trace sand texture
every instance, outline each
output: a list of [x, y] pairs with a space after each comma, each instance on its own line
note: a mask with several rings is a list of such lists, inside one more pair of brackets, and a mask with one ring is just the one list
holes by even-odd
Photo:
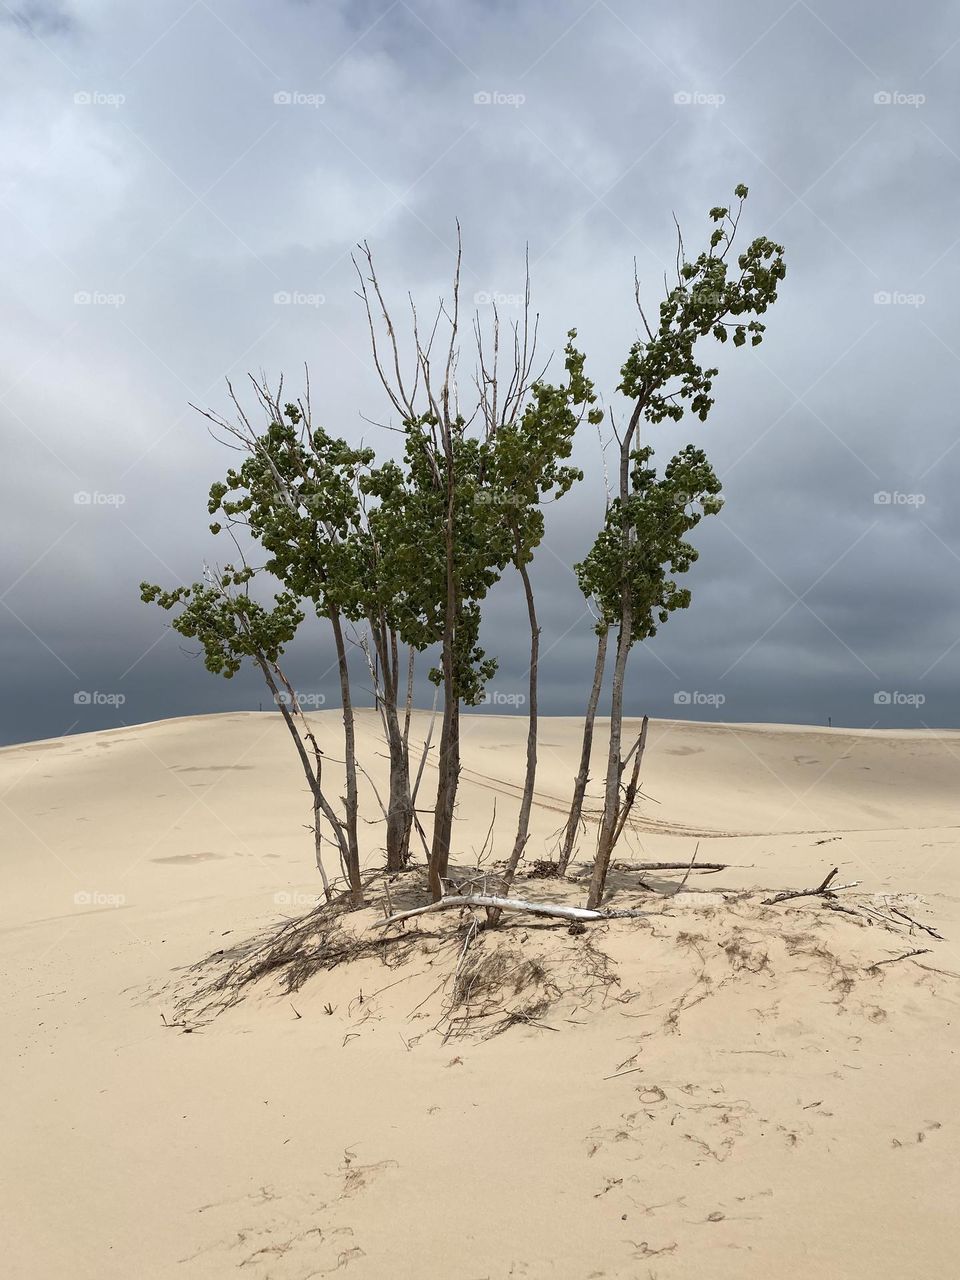
[[[264, 955], [250, 944], [271, 925], [308, 914], [318, 898], [306, 788], [279, 716], [240, 713], [181, 719], [0, 750], [2, 848], [3, 1228], [4, 1278], [248, 1277], [252, 1280], [305, 1280], [309, 1277], [590, 1277], [865, 1280], [953, 1277], [958, 1271], [960, 928], [960, 734], [652, 722], [643, 777], [644, 803], [610, 878], [609, 905], [647, 909], [647, 915], [569, 930], [564, 923], [510, 915], [496, 931], [479, 930], [456, 911], [385, 930], [382, 882], [363, 912], [311, 924], [301, 940], [308, 974], [283, 961], [242, 987]], [[453, 862], [458, 875], [482, 875], [509, 852], [523, 770], [524, 719], [477, 714], [464, 719], [464, 768]], [[579, 750], [579, 721], [545, 718], [529, 860], [544, 857], [563, 820]], [[517, 896], [574, 904], [585, 901], [588, 839], [568, 881], [519, 876]], [[815, 886], [835, 865], [851, 915], [813, 897], [764, 906], [770, 892]], [[731, 864], [716, 874], [656, 873], [642, 877], [620, 864], [691, 859]], [[361, 758], [379, 787], [386, 767], [376, 719], [365, 712], [360, 727]], [[420, 872], [390, 885], [393, 911], [423, 902]], [[336, 714], [311, 716], [331, 757], [339, 753]], [[382, 825], [365, 823], [366, 866], [376, 868]], [[482, 851], [496, 801], [491, 850]], [[365, 815], [378, 812], [365, 783]]]

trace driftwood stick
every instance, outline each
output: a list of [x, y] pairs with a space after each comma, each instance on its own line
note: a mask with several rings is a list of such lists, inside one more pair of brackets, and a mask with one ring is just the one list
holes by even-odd
[[649, 913], [638, 909], [621, 909], [593, 910], [585, 908], [529, 901], [484, 894], [448, 896], [427, 905], [399, 913], [385, 920], [375, 922], [375, 927], [383, 927], [425, 914], [440, 911], [461, 909], [467, 907], [495, 908], [500, 910], [525, 912], [572, 921], [591, 921], [620, 918], [637, 918], [645, 916]]
[[623, 1071], [612, 1074], [602, 1078], [605, 1081], [641, 1071], [646, 1068], [642, 1065], [640, 1066], [636, 1066]]
[[[873, 920], [870, 915], [866, 913], [864, 909], [856, 909], [842, 905], [837, 901], [831, 899], [828, 894], [824, 899], [824, 906], [835, 912], [846, 914], [856, 919], [862, 927], [873, 926]], [[885, 928], [894, 932], [898, 932], [893, 925], [881, 917]]]
[[[686, 871], [691, 868], [691, 862], [644, 862], [628, 864], [618, 862], [614, 865], [616, 870], [632, 872], [664, 871], [669, 870]], [[727, 869], [732, 864], [705, 862], [699, 862], [691, 869], [700, 872], [715, 872]]]
[[909, 915], [898, 908], [892, 906], [888, 909], [894, 914], [938, 940], [943, 940], [943, 936], [930, 926], [925, 925], [909, 916]]
[[785, 891], [767, 899], [762, 900], [762, 905], [770, 905], [797, 898], [808, 896], [822, 896], [828, 898], [838, 891], [857, 887], [860, 882], [851, 882], [832, 886], [828, 891], [817, 888], [795, 891]]
[[693, 868], [699, 848], [699, 841], [697, 841], [693, 854], [678, 887], [677, 892], [683, 889]]
[[876, 969], [883, 965], [896, 963], [900, 961], [922, 955], [931, 953], [931, 949], [927, 948], [922, 948], [910, 951], [897, 956], [877, 961], [868, 967], [868, 971]]
[[836, 885], [832, 883], [839, 869], [835, 866], [817, 888], [794, 891], [784, 891], [762, 901], [762, 905], [771, 905], [796, 898], [807, 896], [829, 896], [840, 890], [856, 887], [859, 882]]

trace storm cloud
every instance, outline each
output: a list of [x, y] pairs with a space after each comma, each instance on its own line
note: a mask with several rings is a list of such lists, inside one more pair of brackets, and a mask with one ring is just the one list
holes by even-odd
[[[693, 606], [637, 652], [628, 690], [629, 711], [681, 717], [895, 726], [960, 724], [960, 425], [956, 408], [960, 355], [960, 75], [960, 13], [938, 0], [910, 11], [890, 3], [723, 4], [345, 2], [186, 0], [147, 6], [88, 0], [4, 6], [0, 29], [4, 67], [0, 202], [3, 248], [0, 494], [5, 528], [0, 563], [0, 742], [11, 742], [190, 713], [258, 707], [265, 698], [252, 671], [228, 683], [207, 674], [158, 612], [139, 603], [139, 581], [186, 582], [225, 550], [207, 533], [206, 491], [231, 461], [190, 403], [227, 411], [226, 383], [260, 371], [296, 391], [309, 364], [315, 414], [330, 431], [391, 448], [374, 425], [389, 413], [372, 369], [350, 252], [368, 238], [391, 296], [432, 305], [450, 283], [458, 218], [464, 236], [464, 299], [487, 315], [494, 295], [509, 318], [528, 248], [544, 357], [576, 326], [598, 389], [613, 406], [618, 369], [636, 332], [633, 269], [654, 309], [675, 252], [675, 214], [691, 247], [704, 241], [707, 209], [749, 185], [742, 234], [768, 234], [785, 245], [789, 272], [760, 348], [718, 352], [717, 406], [708, 423], [665, 423], [647, 433], [661, 460], [690, 440], [704, 445], [725, 485], [725, 511], [698, 529]], [[591, 625], [569, 566], [585, 552], [603, 515], [604, 485], [597, 437], [585, 430], [576, 450], [586, 480], [548, 516], [548, 537], [534, 564], [544, 635], [542, 707], [546, 713], [580, 713], [593, 664]], [[524, 689], [527, 647], [517, 585], [507, 576], [490, 597], [485, 642], [501, 661], [494, 687], [504, 695]], [[296, 647], [291, 670], [299, 684], [335, 698], [329, 641], [318, 625]]]

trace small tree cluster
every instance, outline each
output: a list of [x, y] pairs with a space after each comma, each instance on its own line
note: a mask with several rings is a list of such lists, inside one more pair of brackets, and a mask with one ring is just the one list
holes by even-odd
[[[322, 829], [331, 830], [350, 897], [362, 903], [357, 737], [348, 646], [357, 642], [366, 656], [389, 758], [389, 792], [383, 801], [368, 778], [382, 813], [387, 870], [398, 873], [409, 863], [414, 832], [424, 845], [432, 898], [442, 897], [449, 868], [460, 773], [460, 708], [478, 704], [497, 666], [481, 645], [482, 612], [487, 593], [509, 568], [520, 576], [529, 628], [528, 716], [524, 786], [502, 882], [511, 883], [529, 840], [537, 767], [540, 629], [530, 568], [545, 533], [544, 506], [565, 496], [583, 475], [570, 461], [578, 428], [606, 421], [573, 330], [568, 333], [559, 381], [535, 373], [537, 322], [529, 312], [529, 273], [523, 317], [504, 334], [495, 307], [490, 333], [471, 325], [477, 370], [470, 398], [458, 382], [461, 340], [459, 251], [452, 291], [424, 331], [411, 303], [407, 358], [367, 245], [355, 261], [374, 363], [402, 440], [401, 456], [378, 462], [375, 451], [332, 436], [313, 423], [309, 395], [291, 404], [261, 381], [252, 383], [264, 425], [254, 426], [232, 392], [237, 421], [206, 413], [244, 458], [210, 489], [211, 530], [259, 547], [263, 564], [207, 571], [202, 582], [168, 591], [144, 582], [141, 598], [177, 612], [173, 627], [202, 645], [207, 669], [230, 678], [246, 658], [259, 667], [294, 741], [313, 799], [316, 854], [328, 898], [333, 891], [321, 857]], [[629, 349], [617, 390], [630, 407], [625, 426], [608, 417], [618, 451], [617, 481], [596, 540], [574, 572], [596, 618], [597, 656], [586, 711], [581, 757], [558, 863], [565, 873], [583, 825], [583, 808], [611, 632], [616, 634], [603, 803], [589, 899], [591, 907], [601, 902], [612, 851], [624, 830], [637, 794], [645, 731], [625, 756], [621, 737], [628, 653], [691, 599], [678, 581], [698, 556], [686, 535], [721, 506], [720, 483], [702, 450], [688, 444], [657, 475], [651, 446], [641, 441], [641, 425], [710, 414], [715, 369], [703, 366], [697, 354], [701, 339], [759, 344], [765, 328], [757, 318], [775, 301], [784, 270], [781, 245], [754, 239], [732, 270], [729, 258], [747, 189], [738, 187], [738, 212], [714, 208], [708, 247], [690, 263], [678, 232], [676, 278], [651, 329], [636, 293], [644, 333]], [[322, 749], [279, 663], [310, 608], [330, 626], [341, 691], [345, 795], [333, 799], [324, 788]], [[416, 658], [431, 649], [440, 656], [429, 672], [442, 706], [432, 831], [422, 825], [416, 801], [432, 741], [432, 726], [414, 771], [410, 740]], [[272, 582], [273, 606], [257, 603], [249, 588], [259, 574]]]

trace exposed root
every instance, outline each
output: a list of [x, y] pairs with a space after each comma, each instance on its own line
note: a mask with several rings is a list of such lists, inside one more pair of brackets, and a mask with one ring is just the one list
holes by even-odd
[[366, 937], [342, 926], [346, 910], [343, 905], [322, 903], [301, 918], [270, 926], [235, 947], [214, 952], [189, 968], [176, 986], [175, 1014], [179, 1017], [189, 1014], [195, 1019], [205, 1013], [218, 1014], [238, 1004], [255, 984], [271, 978], [278, 986], [280, 994], [289, 995], [298, 991], [315, 975], [345, 962], [376, 954], [380, 954], [388, 965], [402, 964], [407, 955], [418, 948], [418, 941], [411, 935]]
[[[918, 929], [933, 937], [936, 931], [902, 909], [914, 901], [898, 895], [851, 894], [841, 906], [823, 888], [783, 906], [764, 901], [757, 890], [658, 898], [638, 921], [634, 912], [613, 910], [586, 925], [575, 917], [511, 916], [491, 929], [473, 882], [467, 881], [444, 914], [417, 915], [400, 929], [382, 929], [388, 921], [372, 907], [353, 911], [343, 902], [321, 904], [299, 919], [281, 921], [228, 949], [216, 951], [177, 976], [169, 1025], [192, 1031], [257, 991], [285, 998], [327, 971], [375, 957], [384, 967], [406, 971], [369, 996], [362, 1017], [371, 1016], [369, 1002], [396, 988], [389, 1001], [415, 988], [401, 984], [426, 978], [405, 1017], [420, 1019], [444, 1037], [492, 1037], [518, 1025], [555, 1032], [561, 1022], [579, 1024], [583, 1012], [610, 1007], [631, 1018], [654, 1019], [640, 1035], [673, 1033], [701, 1002], [750, 982], [764, 989], [775, 972], [804, 973], [831, 992], [840, 1012], [861, 1007], [851, 994], [883, 979], [903, 982], [914, 967], [940, 971], [919, 961], [930, 949], [904, 947], [878, 962], [876, 945], [883, 933], [915, 938]], [[556, 913], [578, 911], [568, 904], [576, 889], [561, 881], [556, 894], [567, 902], [519, 904]], [[423, 900], [422, 885], [408, 885], [399, 892], [398, 907]], [[393, 906], [384, 880], [384, 915]], [[621, 973], [630, 974], [631, 990], [621, 987]], [[323, 1012], [334, 1015], [333, 1002]]]

